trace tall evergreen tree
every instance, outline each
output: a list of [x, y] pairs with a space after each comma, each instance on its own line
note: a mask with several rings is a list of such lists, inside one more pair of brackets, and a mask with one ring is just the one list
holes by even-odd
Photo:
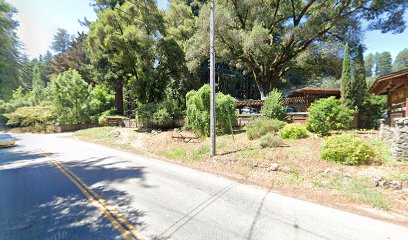
[[40, 67], [41, 62], [36, 62], [33, 68], [33, 77], [32, 84], [33, 102], [34, 104], [38, 104], [42, 101], [44, 100], [45, 96], [45, 92], [44, 92], [46, 84], [43, 78], [41, 70], [41, 65]]
[[346, 43], [345, 48], [342, 71], [341, 82], [341, 88], [342, 102], [348, 106], [352, 105], [352, 98], [351, 100], [352, 92], [352, 69], [348, 43], [347, 45]]
[[69, 48], [71, 37], [67, 30], [60, 28], [58, 28], [57, 32], [54, 36], [51, 48], [53, 50], [58, 54], [60, 54], [66, 52]]
[[406, 48], [399, 52], [395, 59], [393, 66], [393, 70], [396, 71], [403, 70], [408, 68], [408, 48]]
[[376, 58], [376, 75], [379, 76], [387, 74], [391, 72], [392, 72], [392, 60], [391, 53], [389, 52], [383, 52], [379, 54], [378, 54]]
[[359, 45], [357, 50], [357, 54], [354, 63], [354, 74], [352, 84], [352, 94], [351, 98], [352, 98], [353, 107], [357, 108], [358, 112], [358, 128], [362, 128], [365, 121], [363, 121], [365, 118], [364, 103], [368, 95], [367, 85], [366, 80], [366, 74], [363, 56], [363, 49], [361, 45]]
[[365, 71], [366, 77], [370, 77], [373, 76], [374, 61], [374, 55], [371, 53], [367, 55], [365, 59]]

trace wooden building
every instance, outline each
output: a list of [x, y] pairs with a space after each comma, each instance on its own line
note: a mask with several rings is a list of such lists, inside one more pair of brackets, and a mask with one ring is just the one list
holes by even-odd
[[408, 107], [407, 109], [408, 101], [408, 68], [400, 71], [392, 73], [378, 77], [374, 83], [369, 90], [369, 92], [378, 95], [387, 95], [387, 106], [388, 124], [394, 125], [395, 118], [408, 117]]

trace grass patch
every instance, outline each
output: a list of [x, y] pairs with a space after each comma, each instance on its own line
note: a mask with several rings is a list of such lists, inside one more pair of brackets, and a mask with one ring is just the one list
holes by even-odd
[[389, 200], [385, 193], [380, 189], [373, 187], [369, 186], [365, 180], [361, 179], [345, 179], [341, 177], [333, 177], [327, 181], [319, 182], [314, 182], [315, 186], [334, 189], [345, 194], [346, 197], [352, 200], [370, 204], [371, 205], [376, 208], [384, 210], [390, 210], [389, 204]]
[[263, 155], [259, 149], [247, 148], [246, 148], [242, 150], [237, 152], [236, 155], [237, 156], [243, 158], [259, 158]]
[[380, 158], [381, 161], [387, 163], [392, 161], [391, 145], [390, 143], [380, 139], [376, 138], [372, 138], [368, 140], [374, 147], [378, 151]]
[[117, 131], [115, 127], [100, 127], [96, 128], [93, 128], [81, 130], [75, 132], [74, 135], [80, 137], [89, 137], [99, 139], [110, 139], [118, 137], [120, 135], [119, 131]]
[[298, 170], [292, 167], [290, 167], [289, 174], [288, 182], [292, 185], [299, 185], [305, 180], [303, 176], [302, 177]]
[[186, 151], [182, 148], [177, 148], [163, 153], [164, 156], [169, 159], [176, 160], [180, 160], [184, 161], [185, 160], [187, 155]]
[[191, 155], [191, 159], [196, 160], [202, 160], [207, 156], [209, 156], [210, 148], [209, 146], [203, 146], [200, 148]]

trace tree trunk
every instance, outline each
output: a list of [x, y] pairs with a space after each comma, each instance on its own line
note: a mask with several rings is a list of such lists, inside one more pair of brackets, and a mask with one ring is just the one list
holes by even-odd
[[115, 105], [116, 111], [118, 115], [122, 115], [122, 117], [124, 113], [123, 106], [123, 79], [120, 77], [119, 77], [116, 82], [115, 97]]
[[275, 88], [277, 88], [279, 87], [280, 79], [277, 75], [265, 76], [258, 74], [254, 71], [253, 74], [258, 87], [259, 93], [260, 91], [261, 100], [264, 100], [269, 93]]

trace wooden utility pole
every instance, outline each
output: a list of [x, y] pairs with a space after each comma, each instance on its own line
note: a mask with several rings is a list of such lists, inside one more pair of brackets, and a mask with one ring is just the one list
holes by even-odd
[[210, 23], [210, 86], [211, 90], [210, 103], [210, 133], [211, 143], [210, 152], [210, 156], [213, 157], [216, 155], [216, 115], [215, 96], [216, 92], [215, 87], [215, 60], [214, 37], [214, 23], [215, 7], [214, 0], [212, 0], [211, 10]]

